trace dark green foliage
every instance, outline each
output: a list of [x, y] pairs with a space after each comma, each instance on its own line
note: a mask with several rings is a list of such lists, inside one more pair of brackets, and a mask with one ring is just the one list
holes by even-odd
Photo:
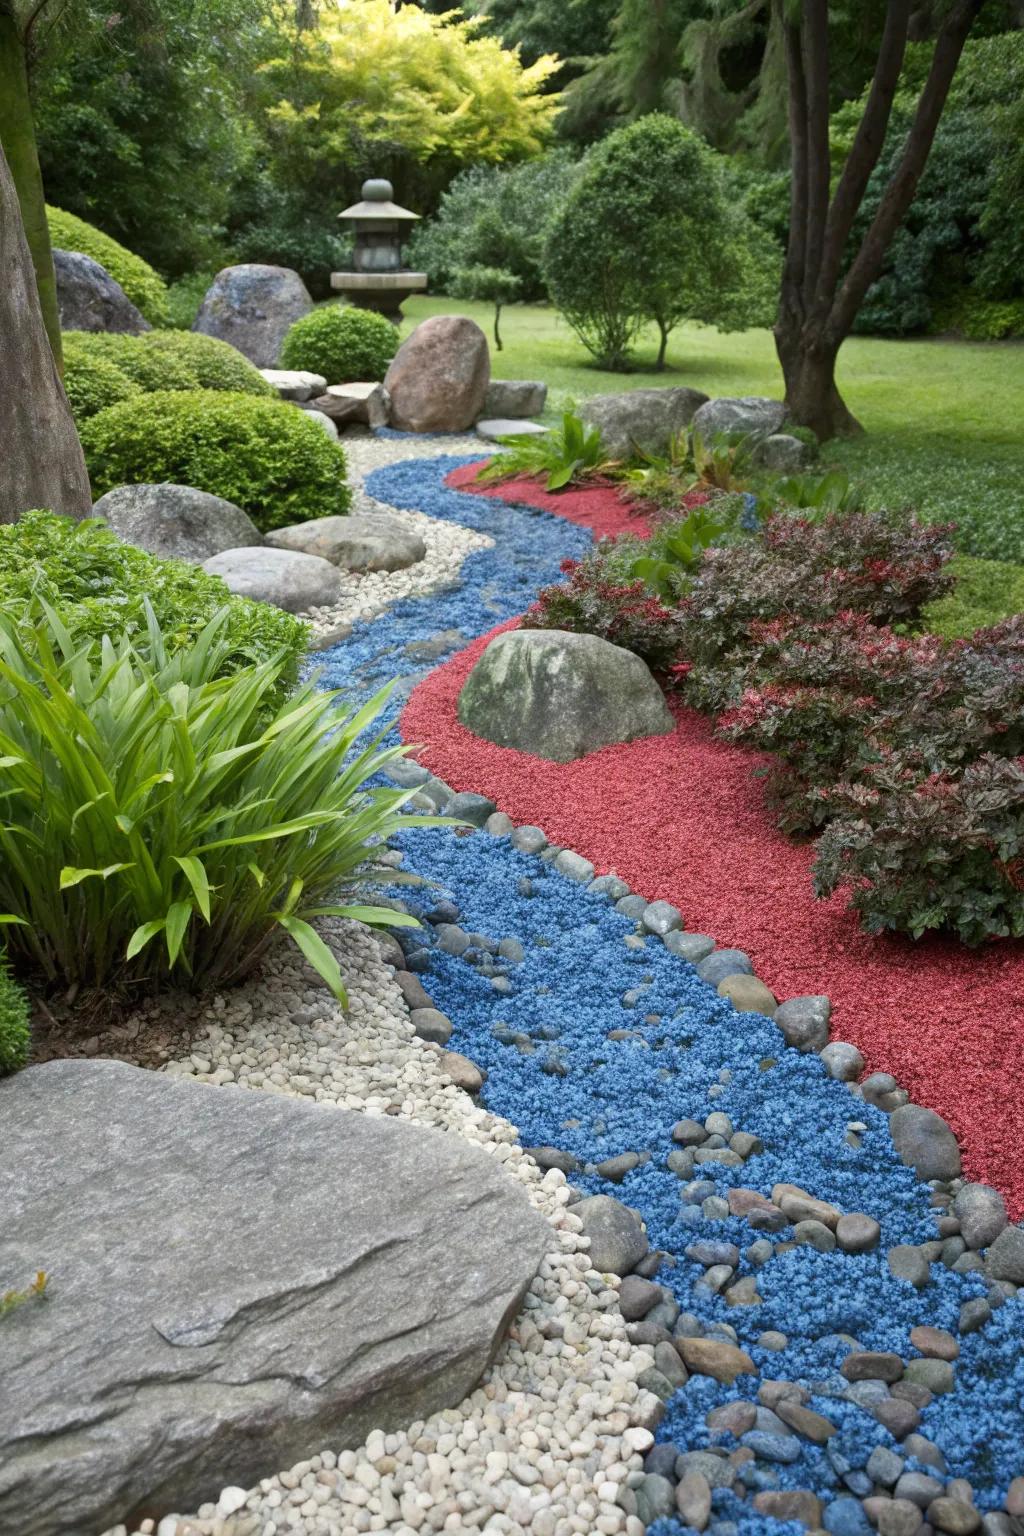
[[566, 560], [562, 567], [569, 581], [544, 588], [522, 619], [523, 628], [556, 629], [593, 634], [640, 656], [655, 672], [667, 672], [679, 658], [683, 632], [675, 607], [663, 604], [640, 578], [623, 577], [614, 544], [600, 543], [580, 561]]
[[99, 263], [122, 288], [129, 299], [152, 325], [166, 325], [169, 320], [166, 286], [159, 274], [144, 260], [122, 244], [81, 218], [55, 207], [47, 207], [47, 219], [53, 248], [80, 252]]
[[197, 390], [178, 392], [160, 391], [101, 412], [83, 425], [81, 437], [95, 497], [122, 484], [166, 482], [187, 485], [218, 495], [243, 508], [263, 532], [321, 516], [347, 513], [350, 502], [344, 451], [304, 412], [287, 403], [224, 391]]
[[443, 195], [437, 213], [418, 227], [409, 248], [409, 264], [427, 271], [433, 291], [450, 292], [457, 273], [473, 266], [500, 268], [517, 279], [520, 285], [515, 297], [527, 302], [548, 296], [542, 268], [546, 230], [563, 205], [574, 174], [574, 162], [564, 151], [516, 166], [477, 166], [458, 175]]
[[552, 298], [601, 366], [614, 369], [628, 368], [630, 345], [644, 321], [657, 322], [664, 344], [673, 327], [686, 317], [732, 330], [768, 320], [773, 309], [778, 260], [765, 238], [757, 235], [742, 211], [729, 203], [718, 159], [696, 136], [670, 117], [654, 114], [614, 133], [588, 155], [561, 212], [550, 228], [545, 249], [545, 271]]
[[[929, 329], [955, 328], [980, 338], [1019, 333], [1024, 316], [1024, 264], [1021, 260], [1020, 205], [1024, 179], [1024, 32], [968, 41], [910, 213], [891, 245], [884, 274], [869, 292], [856, 326], [862, 332], [900, 334]], [[860, 239], [874, 213], [905, 139], [931, 51], [924, 45], [910, 50], [885, 147], [854, 230], [854, 239]], [[833, 145], [837, 155], [849, 142], [864, 104], [858, 101], [839, 111], [833, 123]]]
[[524, 476], [544, 476], [546, 491], [559, 491], [599, 470], [607, 460], [599, 429], [586, 430], [580, 418], [566, 411], [560, 428], [553, 428], [542, 436], [534, 435], [510, 436], [501, 440], [506, 451], [497, 455], [481, 469], [477, 478], [486, 483]]
[[283, 684], [293, 685], [309, 639], [307, 625], [276, 607], [232, 596], [221, 579], [185, 562], [163, 559], [122, 542], [99, 520], [76, 522], [43, 510], [27, 512], [17, 523], [0, 526], [0, 608], [13, 617], [26, 617], [34, 599], [43, 599], [61, 611], [77, 635], [97, 640], [104, 635], [124, 635], [143, 646], [146, 634], [145, 603], [150, 603], [170, 652], [190, 644], [218, 611], [227, 608], [225, 668], [228, 672], [281, 654], [285, 659]]
[[204, 263], [221, 265], [235, 185], [258, 155], [259, 121], [247, 106], [261, 63], [277, 50], [284, 15], [264, 0], [138, 0], [116, 9], [103, 0], [77, 0], [48, 32], [34, 72], [33, 89], [44, 180], [51, 200], [92, 221], [171, 277]]
[[27, 998], [11, 976], [4, 954], [0, 950], [0, 1077], [13, 1072], [24, 1066], [28, 1057], [30, 1042], [30, 1012]]
[[399, 343], [397, 328], [385, 317], [374, 311], [333, 303], [313, 310], [291, 325], [281, 348], [281, 366], [286, 369], [306, 370], [324, 376], [329, 384], [382, 380]]

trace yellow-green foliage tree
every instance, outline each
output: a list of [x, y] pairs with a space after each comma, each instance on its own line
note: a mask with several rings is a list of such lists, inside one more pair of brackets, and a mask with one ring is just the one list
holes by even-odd
[[282, 168], [287, 168], [292, 183], [310, 184], [327, 174], [337, 188], [338, 172], [391, 174], [401, 195], [433, 199], [459, 169], [470, 164], [515, 162], [537, 155], [550, 139], [559, 98], [544, 89], [559, 64], [548, 55], [527, 66], [497, 38], [481, 34], [479, 24], [454, 12], [437, 16], [409, 3], [394, 11], [389, 0], [333, 0], [318, 12], [316, 29], [300, 34], [298, 51], [266, 68], [265, 82], [277, 97], [268, 112]]

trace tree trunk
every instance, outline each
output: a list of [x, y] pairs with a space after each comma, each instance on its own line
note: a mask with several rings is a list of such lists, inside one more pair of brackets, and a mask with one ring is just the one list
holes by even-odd
[[14, 184], [33, 264], [44, 323], [58, 370], [62, 370], [61, 335], [55, 276], [29, 92], [24, 42], [20, 28], [7, 6], [0, 1], [0, 145], [5, 153]]
[[670, 333], [670, 327], [660, 317], [657, 321], [660, 335], [660, 343], [655, 368], [659, 372], [664, 371], [666, 364], [667, 347]]
[[859, 435], [864, 430], [844, 402], [835, 381], [835, 370], [838, 348], [804, 340], [799, 329], [788, 331], [783, 321], [775, 329], [776, 347], [785, 382], [785, 400], [793, 423], [811, 429], [820, 441]]
[[4, 377], [0, 397], [0, 524], [15, 522], [29, 508], [46, 508], [78, 519], [91, 515], [92, 498], [84, 458], [43, 321], [31, 256], [22, 223], [16, 189], [4, 153], [0, 146], [0, 353], [3, 357]]
[[500, 322], [502, 307], [502, 303], [496, 300], [495, 305], [493, 327], [493, 334], [496, 350], [500, 353], [503, 349], [503, 345], [500, 333]]

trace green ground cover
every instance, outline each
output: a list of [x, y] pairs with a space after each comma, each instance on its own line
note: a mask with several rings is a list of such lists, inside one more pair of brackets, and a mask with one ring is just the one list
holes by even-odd
[[[839, 382], [847, 401], [867, 430], [863, 439], [824, 446], [822, 465], [841, 463], [866, 488], [871, 506], [913, 506], [929, 519], [956, 521], [963, 552], [991, 560], [1024, 562], [1024, 344], [963, 342], [932, 339], [901, 341], [860, 337], [846, 342], [840, 357]], [[612, 374], [587, 365], [587, 353], [554, 309], [516, 304], [505, 309], [502, 325], [505, 350], [492, 356], [495, 377], [546, 379], [552, 419], [568, 403], [602, 391], [687, 383], [712, 395], [781, 394], [782, 384], [770, 333], [763, 329], [725, 335], [699, 326], [682, 326], [671, 336], [665, 373]], [[406, 302], [403, 334], [428, 315], [448, 312], [469, 313], [490, 333], [491, 306], [464, 300], [424, 297]], [[653, 330], [636, 349], [639, 361], [651, 366], [657, 351]]]

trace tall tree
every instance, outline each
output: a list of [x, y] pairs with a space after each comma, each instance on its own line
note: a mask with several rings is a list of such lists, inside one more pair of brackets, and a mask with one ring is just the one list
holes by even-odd
[[830, 196], [830, 38], [827, 0], [772, 0], [783, 29], [787, 64], [792, 168], [789, 233], [775, 333], [776, 345], [785, 380], [787, 403], [796, 422], [812, 429], [821, 440], [861, 430], [839, 393], [835, 380], [836, 359], [869, 288], [881, 273], [887, 251], [910, 206], [927, 160], [960, 57], [984, 0], [953, 0], [936, 30], [932, 59], [901, 153], [897, 157], [874, 216], [858, 245], [851, 247], [850, 236], [870, 180], [882, 153], [907, 45], [912, 13], [911, 0], [889, 0], [864, 110], [834, 190]]
[[29, 91], [27, 58], [35, 37], [44, 25], [52, 23], [63, 10], [66, 0], [0, 0], [0, 147], [4, 151], [15, 188], [34, 269], [44, 323], [58, 369], [62, 366], [60, 327], [54, 267], [45, 210], [45, 201]]
[[14, 522], [27, 510], [41, 506], [79, 519], [91, 514], [91, 493], [84, 458], [43, 321], [33, 263], [20, 212], [17, 190], [4, 153], [0, 146], [0, 353], [4, 360], [4, 387], [0, 392], [0, 524]]

